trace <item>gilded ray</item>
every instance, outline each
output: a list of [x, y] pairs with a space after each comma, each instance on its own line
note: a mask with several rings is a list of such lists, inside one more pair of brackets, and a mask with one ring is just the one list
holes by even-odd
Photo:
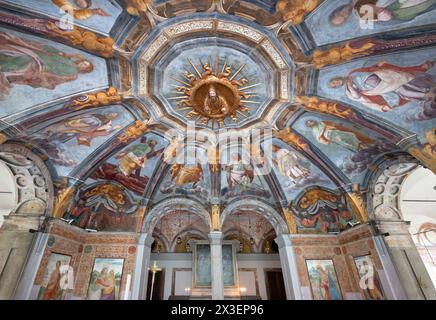
[[245, 64], [241, 66], [229, 79], [231, 81], [239, 74], [246, 65]]
[[[168, 98], [168, 100], [177, 101], [177, 111], [186, 110], [185, 117], [206, 126], [211, 126], [213, 129], [218, 128], [226, 127], [226, 119], [230, 119], [234, 122], [238, 122], [241, 117], [248, 118], [249, 108], [244, 104], [260, 104], [260, 102], [253, 101], [251, 98], [257, 95], [255, 90], [248, 90], [261, 84], [259, 83], [243, 87], [251, 81], [241, 74], [242, 70], [246, 67], [246, 64], [239, 65], [231, 64], [226, 57], [221, 67], [219, 55], [198, 58], [199, 67], [193, 63], [192, 58], [187, 58], [188, 64], [182, 67], [186, 73], [177, 72], [177, 77], [170, 77], [174, 80], [183, 85], [173, 85], [175, 93], [173, 96]], [[194, 70], [194, 74], [189, 70]], [[236, 68], [236, 72], [232, 73]]]
[[200, 78], [202, 77], [201, 73], [199, 71], [193, 63], [189, 57], [188, 60], [190, 64], [193, 68], [199, 77]]

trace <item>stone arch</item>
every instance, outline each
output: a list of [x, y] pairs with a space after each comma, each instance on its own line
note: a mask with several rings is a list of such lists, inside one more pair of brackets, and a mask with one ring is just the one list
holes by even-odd
[[273, 227], [277, 235], [285, 233], [289, 233], [287, 225], [285, 221], [282, 217], [279, 212], [272, 207], [258, 200], [252, 199], [246, 199], [242, 200], [238, 200], [231, 203], [225, 208], [221, 215], [220, 220], [222, 226], [226, 218], [236, 210], [241, 210], [241, 209], [258, 213], [267, 219], [268, 221]]
[[212, 227], [212, 224], [210, 215], [208, 211], [198, 202], [191, 199], [183, 198], [180, 197], [176, 198], [172, 198], [164, 200], [159, 203], [150, 210], [146, 216], [142, 228], [142, 232], [152, 234], [153, 231], [156, 225], [161, 218], [166, 215], [177, 210], [185, 210], [198, 216], [203, 219], [206, 224], [211, 231]]
[[47, 216], [52, 215], [54, 193], [54, 189], [50, 171], [40, 157], [24, 146], [16, 144], [4, 144], [0, 146], [0, 162], [2, 165], [2, 170], [7, 173], [5, 178], [10, 180], [3, 182], [13, 189], [11, 191], [14, 199], [9, 199], [7, 207], [1, 208], [0, 217], [0, 227], [4, 216], [16, 217], [20, 216], [38, 218], [42, 216]]
[[259, 248], [255, 244], [251, 244], [250, 241], [250, 237], [245, 231], [237, 229], [238, 228], [234, 228], [227, 230], [223, 235], [223, 239], [228, 240], [238, 240], [241, 244], [242, 242], [242, 253], [252, 253], [257, 252]]
[[[269, 233], [265, 234], [261, 241], [259, 245], [259, 249], [261, 253], [265, 253], [265, 244], [268, 242], [270, 242], [271, 246], [274, 246], [275, 244], [275, 240], [276, 236], [272, 231]], [[273, 248], [270, 249], [273, 250]]]
[[169, 246], [168, 240], [164, 237], [159, 235], [153, 234], [153, 237], [154, 241], [151, 247], [152, 247], [152, 252], [157, 252], [156, 248], [155, 247], [153, 251], [153, 247], [159, 245], [161, 246], [161, 250], [158, 252], [169, 252], [170, 244]]
[[54, 194], [54, 188], [50, 172], [42, 159], [29, 149], [22, 145], [11, 143], [0, 145], [0, 162], [3, 172], [7, 174], [2, 176], [2, 187], [7, 186], [13, 195], [8, 204], [3, 203], [0, 213], [0, 250], [2, 254], [0, 263], [3, 270], [0, 275], [0, 283], [5, 284], [0, 287], [0, 299], [27, 298], [26, 285], [21, 279], [25, 279], [26, 265], [30, 268], [35, 268], [36, 266], [28, 262], [32, 248], [38, 243], [42, 232], [30, 233], [29, 230], [41, 230], [44, 226], [45, 218], [52, 215]]
[[190, 235], [198, 237], [199, 239], [206, 240], [208, 239], [208, 235], [198, 230], [194, 229], [187, 229], [180, 232], [176, 235], [175, 236], [173, 240], [172, 238], [172, 242], [170, 245], [169, 249], [170, 251], [168, 252], [175, 252], [177, 245], [177, 238], [180, 237], [183, 239], [185, 236]]

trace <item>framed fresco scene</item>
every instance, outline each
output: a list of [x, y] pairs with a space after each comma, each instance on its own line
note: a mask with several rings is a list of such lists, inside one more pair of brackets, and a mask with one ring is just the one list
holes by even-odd
[[308, 272], [309, 278], [312, 294], [313, 300], [341, 300], [342, 298], [341, 292], [339, 284], [333, 262], [333, 260], [306, 260], [306, 264]]
[[64, 300], [66, 293], [66, 287], [65, 283], [70, 269], [71, 256], [62, 254], [55, 253], [51, 253], [49, 258], [43, 280], [38, 295], [38, 300]]
[[92, 271], [88, 288], [87, 299], [90, 300], [120, 300], [120, 289], [123, 269], [124, 259], [102, 258], [95, 258], [94, 265]]
[[364, 255], [366, 256], [354, 257], [355, 264], [358, 271], [359, 279], [359, 286], [364, 293], [366, 299], [373, 300], [383, 300], [384, 298], [383, 290], [379, 276], [371, 255]]

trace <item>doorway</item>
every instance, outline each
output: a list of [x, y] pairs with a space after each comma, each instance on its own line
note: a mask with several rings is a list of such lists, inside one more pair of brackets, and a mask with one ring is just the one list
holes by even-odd
[[265, 276], [266, 288], [268, 300], [286, 300], [286, 294], [283, 277], [282, 270], [280, 269], [266, 269], [265, 272]]
[[[163, 300], [164, 293], [165, 271], [164, 269], [155, 273], [155, 280], [154, 282], [152, 300]], [[149, 271], [148, 278], [147, 291], [146, 300], [150, 300], [150, 295], [152, 284], [152, 279], [153, 275], [151, 271]]]

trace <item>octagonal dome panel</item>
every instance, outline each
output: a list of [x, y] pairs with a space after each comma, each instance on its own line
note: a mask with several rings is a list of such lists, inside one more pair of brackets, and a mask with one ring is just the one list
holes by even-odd
[[197, 126], [215, 129], [222, 128], [240, 128], [254, 125], [268, 118], [267, 113], [276, 113], [278, 108], [292, 101], [294, 65], [290, 57], [272, 32], [258, 25], [244, 20], [225, 17], [217, 14], [207, 16], [203, 14], [197, 19], [168, 21], [161, 24], [160, 28], [145, 38], [139, 53], [135, 55], [137, 70], [137, 95], [148, 105], [151, 115], [157, 120], [163, 121], [168, 120], [185, 126], [189, 120], [195, 121]]
[[[218, 45], [207, 39], [199, 39], [193, 42], [181, 44], [176, 53], [177, 56], [170, 60], [168, 66], [162, 66], [163, 70], [155, 73], [156, 80], [155, 84], [160, 87], [160, 91], [156, 90], [157, 97], [161, 100], [168, 112], [175, 115], [182, 120], [188, 118], [194, 120], [200, 116], [200, 124], [206, 122], [210, 126], [219, 125], [211, 118], [195, 114], [192, 108], [188, 108], [182, 103], [187, 97], [183, 92], [179, 92], [180, 88], [187, 88], [190, 83], [186, 76], [187, 71], [194, 75], [197, 79], [205, 73], [204, 64], [210, 65], [215, 76], [225, 73], [224, 69], [231, 70], [227, 79], [232, 79], [234, 83], [240, 83], [239, 90], [245, 94], [245, 100], [239, 104], [247, 107], [248, 111], [244, 112], [237, 110], [236, 114], [237, 120], [233, 121], [230, 117], [223, 118], [227, 127], [238, 126], [258, 118], [260, 113], [266, 108], [273, 98], [274, 90], [274, 80], [266, 64], [257, 57], [232, 48]], [[217, 90], [220, 90], [219, 84], [217, 80]], [[198, 100], [204, 100], [200, 94]]]

